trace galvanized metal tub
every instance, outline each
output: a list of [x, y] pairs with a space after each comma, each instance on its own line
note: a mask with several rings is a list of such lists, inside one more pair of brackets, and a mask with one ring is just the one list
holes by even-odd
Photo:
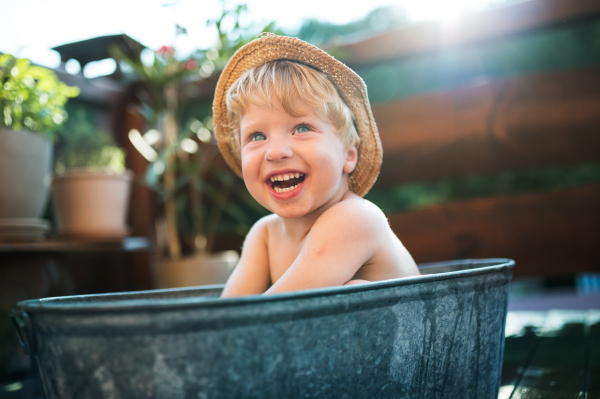
[[455, 261], [421, 265], [422, 276], [351, 286], [312, 290], [274, 295], [219, 300], [220, 286], [53, 298], [19, 302], [11, 314], [19, 329], [24, 348], [33, 356], [47, 398], [75, 399], [118, 398], [319, 398], [498, 398], [509, 284], [514, 261], [505, 259]]

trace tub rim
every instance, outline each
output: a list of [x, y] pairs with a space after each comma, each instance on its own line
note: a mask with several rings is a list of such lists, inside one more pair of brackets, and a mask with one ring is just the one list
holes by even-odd
[[[505, 258], [486, 258], [484, 259], [469, 259], [435, 262], [419, 264], [419, 270], [423, 271], [439, 267], [450, 267], [460, 265], [468, 266], [471, 268], [454, 271], [420, 275], [372, 282], [358, 285], [326, 287], [274, 294], [265, 296], [261, 294], [230, 298], [222, 298], [211, 296], [195, 296], [163, 298], [118, 299], [119, 296], [142, 295], [152, 293], [163, 293], [222, 289], [224, 284], [176, 288], [94, 294], [52, 297], [26, 300], [16, 304], [13, 310], [20, 312], [39, 313], [77, 313], [84, 312], [88, 313], [119, 312], [143, 312], [160, 310], [194, 308], [223, 308], [279, 301], [286, 301], [318, 297], [328, 297], [367, 291], [374, 291], [409, 285], [421, 284], [470, 276], [495, 273], [510, 272], [515, 264], [514, 260]], [[101, 299], [90, 302], [85, 302], [88, 298]], [[482, 264], [488, 264], [487, 266], [473, 267]], [[100, 300], [104, 297], [111, 298], [104, 301]]]

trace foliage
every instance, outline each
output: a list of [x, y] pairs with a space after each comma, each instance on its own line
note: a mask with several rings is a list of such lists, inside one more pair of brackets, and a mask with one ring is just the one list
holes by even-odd
[[408, 18], [403, 10], [396, 6], [385, 6], [374, 9], [363, 18], [346, 24], [340, 25], [320, 21], [311, 19], [303, 23], [297, 34], [299, 38], [317, 46], [324, 44], [330, 44], [341, 38], [346, 37], [360, 35], [368, 35], [386, 30], [400, 27], [408, 23]]
[[[281, 30], [276, 28], [275, 22], [271, 22], [257, 29], [250, 27], [243, 27], [240, 23], [240, 18], [247, 10], [247, 4], [238, 5], [233, 8], [227, 8], [222, 0], [222, 14], [215, 19], [207, 21], [207, 26], [213, 25], [217, 32], [218, 36], [216, 43], [209, 49], [201, 50], [197, 50], [194, 56], [198, 60], [201, 65], [201, 76], [206, 78], [217, 75], [225, 66], [229, 60], [238, 49], [256, 38], [258, 34], [269, 32], [281, 35], [287, 34]], [[235, 21], [230, 29], [226, 29], [223, 22], [230, 17]]]
[[63, 108], [69, 98], [77, 96], [79, 92], [79, 88], [68, 86], [59, 80], [54, 72], [45, 68], [31, 65], [28, 59], [17, 58], [9, 54], [2, 54], [0, 58], [0, 125], [16, 130], [20, 130], [24, 127], [52, 138], [54, 130], [66, 120], [67, 114]]
[[123, 173], [125, 170], [125, 151], [117, 146], [113, 138], [109, 132], [98, 130], [95, 127], [88, 119], [84, 110], [80, 109], [61, 127], [57, 135], [58, 139], [55, 145], [55, 169], [57, 173], [62, 173], [68, 169], [78, 168], [111, 170], [116, 173]]
[[[198, 49], [185, 60], [179, 60], [175, 47], [164, 45], [154, 52], [153, 62], [148, 66], [139, 57], [116, 46], [110, 49], [112, 55], [118, 60], [125, 62], [137, 75], [144, 86], [143, 92], [138, 92], [138, 96], [142, 103], [142, 113], [151, 124], [158, 124], [158, 113], [168, 108], [166, 90], [171, 87], [179, 90], [192, 87], [204, 79], [217, 79], [220, 72], [234, 53], [241, 47], [256, 38], [258, 33], [265, 32], [284, 34], [281, 30], [276, 29], [274, 23], [270, 23], [260, 29], [255, 29], [242, 27], [240, 23], [240, 16], [247, 11], [247, 5], [236, 5], [232, 8], [228, 8], [222, 1], [222, 13], [215, 19], [207, 20], [207, 26], [213, 26], [217, 33], [217, 40], [209, 49]], [[223, 22], [227, 19], [233, 19], [234, 23], [229, 29], [225, 30]], [[183, 95], [179, 92], [178, 101], [185, 100]], [[178, 109], [184, 108], [179, 104]]]
[[[164, 46], [154, 52], [154, 61], [147, 66], [141, 58], [116, 48], [111, 49], [115, 58], [128, 64], [139, 77], [141, 85], [136, 94], [141, 103], [139, 109], [151, 128], [142, 135], [136, 131], [130, 132], [130, 138], [135, 147], [150, 161], [145, 177], [145, 184], [156, 191], [164, 201], [169, 237], [169, 256], [177, 258], [181, 253], [181, 241], [194, 251], [210, 251], [213, 247], [215, 236], [224, 218], [235, 221], [234, 231], [245, 235], [253, 221], [247, 214], [247, 209], [264, 214], [262, 209], [239, 183], [238, 179], [221, 160], [214, 136], [210, 107], [202, 108], [199, 113], [187, 117], [185, 125], [181, 129], [182, 111], [187, 108], [185, 103], [190, 97], [189, 93], [205, 82], [215, 82], [221, 69], [237, 49], [254, 38], [262, 31], [273, 31], [272, 24], [251, 34], [251, 28], [242, 28], [239, 17], [247, 10], [245, 4], [229, 8], [223, 3], [222, 13], [217, 19], [207, 21], [207, 26], [213, 26], [219, 36], [216, 42], [210, 49], [198, 50], [185, 60], [179, 60], [174, 46]], [[225, 31], [224, 19], [233, 19], [234, 23]], [[178, 31], [186, 31], [180, 27]]]
[[197, 80], [198, 70], [198, 62], [192, 58], [185, 61], [178, 60], [175, 56], [175, 49], [171, 46], [163, 46], [154, 53], [154, 62], [150, 65], [144, 64], [141, 59], [133, 56], [116, 46], [111, 49], [112, 55], [116, 58], [125, 62], [137, 75], [144, 84], [144, 88], [146, 92], [142, 99], [147, 108], [145, 109], [146, 113], [152, 112], [154, 119], [159, 111], [167, 109], [167, 99], [165, 95], [165, 89], [170, 86], [180, 87], [182, 83], [188, 80]]
[[412, 210], [443, 203], [486, 197], [501, 197], [536, 192], [556, 190], [576, 186], [596, 183], [600, 181], [600, 163], [595, 162], [568, 166], [539, 168], [522, 171], [509, 171], [491, 174], [475, 174], [453, 179], [447, 179], [429, 182], [406, 183], [387, 189], [371, 190], [365, 198], [376, 204], [386, 212], [395, 212]]

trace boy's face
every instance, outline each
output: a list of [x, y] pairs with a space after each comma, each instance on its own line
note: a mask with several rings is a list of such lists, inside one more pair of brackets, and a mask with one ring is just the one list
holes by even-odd
[[301, 217], [319, 209], [326, 209], [339, 201], [348, 188], [348, 174], [353, 171], [357, 160], [357, 147], [346, 148], [330, 122], [319, 119], [309, 107], [298, 99], [295, 105], [307, 111], [301, 116], [295, 117], [285, 112], [281, 106], [274, 108], [250, 104], [240, 121], [242, 170], [245, 183], [252, 196], [264, 207], [284, 218]]

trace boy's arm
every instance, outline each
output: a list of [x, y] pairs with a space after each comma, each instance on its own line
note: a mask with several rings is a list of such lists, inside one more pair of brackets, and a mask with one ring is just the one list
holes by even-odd
[[386, 231], [387, 221], [379, 209], [367, 201], [343, 201], [334, 206], [321, 215], [307, 236], [304, 244], [299, 255], [281, 278], [266, 291], [267, 294], [307, 289], [342, 285], [351, 280], [361, 266], [374, 256], [380, 241], [381, 231]]
[[240, 260], [236, 267], [229, 278], [221, 295], [222, 298], [258, 294], [264, 293], [270, 287], [270, 276], [267, 246], [267, 229], [268, 217], [260, 220], [253, 226], [245, 239]]

